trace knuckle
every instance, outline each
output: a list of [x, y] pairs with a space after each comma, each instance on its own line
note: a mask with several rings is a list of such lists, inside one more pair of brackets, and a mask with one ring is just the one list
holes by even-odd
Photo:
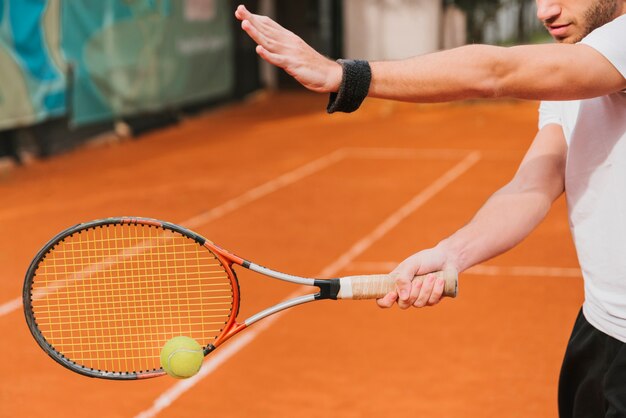
[[407, 285], [411, 283], [411, 281], [407, 276], [406, 274], [399, 274], [395, 276], [394, 279], [397, 284]]

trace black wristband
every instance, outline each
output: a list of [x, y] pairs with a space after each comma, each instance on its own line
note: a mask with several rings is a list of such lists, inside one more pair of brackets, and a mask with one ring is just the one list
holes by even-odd
[[339, 59], [337, 62], [341, 64], [343, 69], [343, 74], [341, 83], [338, 92], [330, 94], [329, 102], [327, 108], [327, 113], [341, 112], [350, 113], [356, 111], [367, 96], [371, 80], [371, 69], [368, 61], [358, 60], [347, 60]]

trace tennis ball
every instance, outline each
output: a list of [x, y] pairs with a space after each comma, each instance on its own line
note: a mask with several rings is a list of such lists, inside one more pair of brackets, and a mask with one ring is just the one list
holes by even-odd
[[198, 342], [192, 338], [184, 336], [179, 336], [173, 338], [166, 342], [161, 351], [160, 356], [160, 362], [162, 367], [167, 374], [175, 378], [188, 378], [198, 373], [202, 364], [204, 356], [202, 348]]

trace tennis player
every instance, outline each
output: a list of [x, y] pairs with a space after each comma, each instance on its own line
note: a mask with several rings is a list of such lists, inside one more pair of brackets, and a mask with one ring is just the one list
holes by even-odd
[[626, 0], [537, 0], [537, 15], [557, 43], [506, 48], [482, 45], [471, 45], [394, 62], [332, 61], [319, 54], [298, 37], [267, 17], [252, 14], [241, 5], [236, 12], [244, 30], [258, 43], [257, 53], [267, 61], [282, 68], [309, 90], [330, 94], [329, 111], [355, 112], [366, 96], [414, 102], [437, 102], [475, 98], [493, 98], [506, 97], [541, 100], [538, 132], [513, 179], [490, 197], [469, 223], [434, 247], [416, 253], [402, 262], [395, 270], [398, 290], [377, 301], [380, 307], [390, 307], [396, 303], [403, 309], [437, 304], [441, 298], [444, 283], [431, 276], [422, 283], [412, 277], [453, 266], [459, 272], [510, 249], [524, 239], [544, 218], [556, 198], [566, 192], [571, 229], [584, 278], [585, 299], [567, 348], [559, 382], [559, 417], [626, 417], [626, 168]]

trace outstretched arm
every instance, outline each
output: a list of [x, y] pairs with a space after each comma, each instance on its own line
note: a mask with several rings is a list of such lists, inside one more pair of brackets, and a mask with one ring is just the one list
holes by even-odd
[[607, 59], [591, 47], [581, 44], [546, 44], [518, 46], [508, 48], [484, 45], [471, 45], [416, 57], [396, 62], [372, 62], [372, 80], [369, 96], [399, 100], [422, 102], [435, 102], [477, 98], [494, 98], [505, 97], [536, 100], [572, 100], [596, 97], [626, 89], [626, 81]]
[[[477, 98], [507, 97], [544, 100], [570, 100], [601, 96], [626, 89], [626, 80], [610, 62], [588, 45], [549, 44], [544, 45], [519, 46], [510, 48], [482, 45], [472, 45], [398, 61], [371, 62], [372, 78], [368, 96], [395, 100], [421, 102], [438, 102]], [[336, 92], [341, 82], [342, 72], [341, 66], [318, 53], [297, 36], [267, 17], [252, 14], [242, 5], [236, 10], [236, 17], [242, 21], [242, 27], [258, 45], [257, 52], [263, 59], [283, 69], [307, 88], [317, 92]]]
[[436, 304], [440, 300], [443, 289], [443, 282], [436, 282], [432, 276], [423, 281], [412, 281], [413, 276], [452, 267], [460, 272], [474, 265], [507, 251], [523, 240], [545, 217], [555, 199], [561, 195], [564, 190], [564, 176], [567, 147], [561, 126], [551, 124], [540, 130], [511, 182], [493, 194], [468, 224], [433, 248], [416, 253], [401, 263], [392, 273], [396, 275], [397, 288], [399, 293], [393, 292], [378, 301], [380, 307], [391, 307], [396, 300], [401, 308], [413, 306], [419, 307]]

